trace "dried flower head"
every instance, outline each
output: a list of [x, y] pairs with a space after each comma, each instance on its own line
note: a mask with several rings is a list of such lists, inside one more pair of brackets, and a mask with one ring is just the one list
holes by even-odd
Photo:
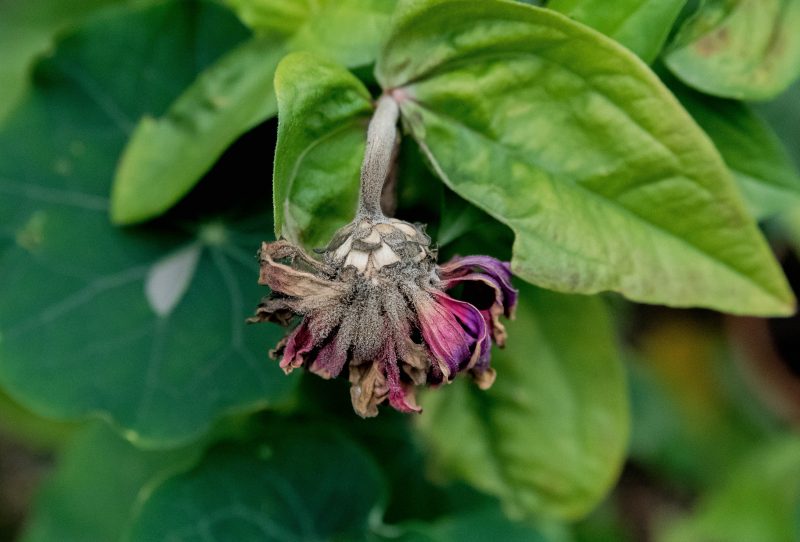
[[[284, 240], [261, 245], [259, 283], [270, 287], [272, 292], [259, 306], [253, 321], [270, 321], [295, 327], [271, 353], [287, 373], [301, 366], [326, 379], [347, 374], [351, 384], [351, 397], [354, 410], [363, 417], [378, 415], [377, 405], [388, 399], [391, 406], [403, 412], [420, 411], [414, 399], [414, 386], [448, 383], [461, 371], [470, 374], [482, 389], [490, 387], [496, 377], [489, 360], [492, 341], [503, 347], [506, 333], [499, 317], [512, 317], [517, 295], [510, 282], [510, 265], [487, 256], [460, 257], [438, 267], [435, 253], [422, 227], [384, 216], [380, 209], [380, 192], [390, 166], [396, 137], [397, 104], [388, 97], [382, 98], [370, 125], [361, 183], [361, 201], [355, 220], [337, 232], [319, 259], [314, 259], [298, 247]], [[446, 291], [462, 286], [462, 300], [450, 296]]]

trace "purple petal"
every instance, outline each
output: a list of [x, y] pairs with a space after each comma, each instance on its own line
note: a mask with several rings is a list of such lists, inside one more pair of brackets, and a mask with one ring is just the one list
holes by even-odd
[[340, 341], [337, 337], [322, 348], [309, 368], [310, 371], [326, 379], [336, 378], [341, 372], [347, 360], [347, 349], [342, 347]]
[[469, 303], [455, 299], [443, 293], [434, 292], [434, 296], [439, 303], [447, 308], [457, 319], [471, 339], [471, 355], [466, 366], [459, 367], [459, 370], [468, 370], [475, 367], [482, 370], [489, 367], [491, 343], [487, 323], [481, 312]]
[[458, 371], [462, 364], [471, 358], [471, 346], [474, 341], [466, 332], [453, 313], [445, 306], [441, 304], [429, 295], [419, 292], [413, 299], [419, 320], [422, 336], [433, 358], [440, 362], [439, 367], [445, 379], [452, 379]]
[[440, 275], [445, 284], [445, 288], [449, 288], [461, 281], [478, 280], [498, 290], [501, 296], [496, 296], [496, 302], [501, 303], [505, 317], [512, 318], [516, 306], [518, 293], [511, 283], [511, 273], [510, 264], [488, 256], [470, 256], [466, 257], [457, 257], [440, 267]]
[[303, 320], [297, 328], [291, 332], [287, 339], [280, 366], [287, 375], [294, 369], [302, 366], [305, 360], [304, 356], [310, 352], [314, 346], [314, 338], [309, 328], [306, 320]]
[[500, 321], [501, 314], [513, 319], [517, 296], [517, 292], [511, 285], [510, 279], [511, 275], [509, 264], [486, 256], [474, 256], [463, 258], [457, 258], [439, 268], [444, 288], [448, 290], [460, 284], [467, 286], [462, 294], [465, 299], [480, 310], [490, 330], [492, 339], [500, 347], [504, 346], [506, 335], [504, 326]]

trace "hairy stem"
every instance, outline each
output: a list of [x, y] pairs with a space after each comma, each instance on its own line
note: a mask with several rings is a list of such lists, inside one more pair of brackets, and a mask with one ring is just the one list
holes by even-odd
[[377, 101], [377, 106], [369, 125], [364, 159], [362, 164], [360, 180], [360, 198], [358, 212], [359, 218], [369, 218], [378, 219], [384, 217], [381, 207], [381, 195], [384, 184], [392, 168], [395, 156], [394, 152], [398, 136], [397, 124], [399, 116], [399, 108], [397, 103], [390, 95], [384, 95]]

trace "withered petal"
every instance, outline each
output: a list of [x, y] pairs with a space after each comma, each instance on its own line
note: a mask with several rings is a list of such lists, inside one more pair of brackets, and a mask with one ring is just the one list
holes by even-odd
[[287, 265], [279, 263], [272, 258], [275, 253], [279, 254], [286, 251], [284, 240], [273, 243], [263, 243], [260, 255], [260, 269], [259, 284], [268, 286], [275, 292], [297, 298], [306, 298], [310, 296], [323, 297], [341, 296], [348, 289], [342, 283], [322, 278], [311, 273], [297, 270]]
[[472, 377], [474, 381], [480, 389], [485, 390], [489, 389], [493, 384], [496, 378], [496, 372], [494, 368], [489, 367], [482, 371], [473, 370], [469, 372]]
[[363, 363], [357, 366], [351, 363], [349, 379], [351, 383], [350, 393], [352, 405], [356, 413], [364, 418], [377, 416], [378, 412], [377, 405], [383, 402], [389, 394], [385, 376], [377, 363]]
[[452, 298], [445, 293], [435, 292], [434, 296], [438, 302], [449, 310], [457, 319], [470, 338], [470, 349], [471, 353], [468, 363], [464, 366], [459, 367], [459, 370], [467, 370], [476, 367], [480, 370], [489, 365], [491, 344], [487, 323], [480, 311], [472, 305], [466, 302]]
[[420, 330], [426, 345], [442, 373], [444, 379], [451, 380], [459, 370], [462, 365], [471, 357], [471, 344], [472, 340], [451, 311], [436, 301], [432, 294], [435, 290], [430, 293], [420, 290], [414, 294], [413, 299], [420, 325]]
[[[502, 304], [506, 317], [513, 318], [517, 302], [518, 293], [511, 283], [511, 273], [510, 264], [488, 256], [469, 256], [465, 257], [456, 257], [439, 267], [440, 276], [445, 284], [455, 284], [452, 279], [463, 278], [467, 280], [480, 280], [494, 287], [499, 288], [502, 294]], [[466, 279], [467, 274], [474, 276]]]
[[259, 252], [259, 256], [263, 255], [266, 251], [273, 260], [288, 260], [292, 268], [297, 268], [315, 273], [319, 273], [330, 276], [334, 275], [334, 270], [325, 263], [310, 257], [304, 250], [288, 241], [284, 239], [281, 239], [271, 243], [262, 242], [261, 248]]
[[288, 337], [284, 348], [280, 366], [286, 374], [291, 373], [293, 369], [301, 367], [305, 360], [305, 355], [309, 353], [314, 347], [314, 338], [308, 326], [307, 321], [304, 320], [292, 331]]
[[414, 389], [410, 386], [406, 386], [401, 382], [399, 369], [393, 342], [389, 341], [386, 345], [380, 362], [385, 372], [389, 391], [388, 396], [389, 402], [392, 407], [401, 412], [421, 412], [421, 408], [416, 403], [412, 392], [410, 395], [407, 390]]
[[411, 380], [416, 385], [424, 385], [428, 379], [428, 374], [431, 367], [430, 359], [426, 350], [423, 346], [414, 342], [407, 336], [397, 345], [398, 351], [398, 356], [401, 362], [401, 369]]
[[337, 337], [324, 346], [319, 352], [313, 362], [309, 367], [310, 371], [325, 379], [329, 379], [337, 377], [343, 369], [347, 361], [348, 353], [346, 347], [342, 348], [340, 342]]
[[[467, 282], [484, 284], [494, 292], [494, 300], [488, 308], [484, 308], [476, 307], [483, 315], [490, 329], [492, 338], [497, 345], [501, 347], [505, 346], [506, 334], [505, 328], [500, 320], [500, 316], [506, 313], [513, 314], [514, 308], [509, 308], [504, 305], [505, 296], [502, 287], [495, 279], [490, 276], [477, 273], [471, 273], [454, 277], [443, 281], [444, 290], [450, 290], [459, 284]], [[472, 303], [469, 297], [465, 301]]]

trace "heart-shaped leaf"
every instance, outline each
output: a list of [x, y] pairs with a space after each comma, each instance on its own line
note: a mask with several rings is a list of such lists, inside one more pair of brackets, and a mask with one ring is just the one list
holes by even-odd
[[285, 429], [264, 444], [247, 447], [220, 447], [209, 454], [195, 469], [166, 481], [154, 489], [143, 504], [130, 532], [129, 541], [178, 540], [196, 539], [239, 542], [306, 540], [355, 540], [363, 538], [370, 514], [380, 511], [380, 501], [384, 491], [383, 482], [375, 465], [357, 446], [321, 426], [300, 430]]
[[800, 34], [797, 30], [800, 25], [800, 0], [706, 0], [681, 29], [665, 58], [666, 65], [685, 83], [708, 94], [725, 97], [752, 100], [769, 99], [781, 93], [800, 75]]
[[599, 299], [558, 294], [528, 286], [521, 289], [517, 320], [508, 326], [508, 344], [505, 350], [493, 352], [493, 365], [497, 371], [497, 380], [489, 391], [481, 391], [469, 383], [458, 381], [444, 389], [426, 393], [423, 402], [424, 412], [418, 419], [418, 426], [430, 448], [438, 468], [500, 498], [508, 511], [514, 514], [545, 514], [563, 518], [576, 518], [590, 511], [604, 496], [615, 480], [624, 458], [629, 426], [624, 374], [613, 341], [608, 315]]
[[681, 306], [704, 306], [735, 313], [782, 315], [794, 312], [794, 299], [775, 259], [746, 209], [723, 161], [712, 144], [658, 79], [638, 58], [616, 43], [550, 10], [497, 0], [476, 3], [465, 0], [414, 0], [405, 2], [375, 69], [379, 82], [399, 101], [404, 124], [424, 149], [438, 175], [457, 193], [512, 228], [516, 234], [512, 267], [520, 277], [546, 288], [583, 293], [614, 290], [636, 301]]
[[122, 4], [127, 0], [73, 0], [66, 2], [59, 0], [27, 0], [23, 2], [4, 2], [0, 8], [0, 82], [0, 122], [18, 104], [29, 85], [29, 78], [32, 65], [36, 56], [45, 53], [58, 33], [62, 32], [103, 8], [115, 4]]
[[0, 216], [4, 217], [0, 254], [0, 380], [11, 396], [38, 414], [59, 418], [75, 418], [93, 414], [112, 419], [129, 438], [150, 446], [174, 445], [196, 436], [226, 412], [256, 409], [284, 400], [295, 383], [265, 358], [266, 351], [278, 341], [283, 331], [272, 325], [245, 327], [244, 321], [263, 292], [257, 285], [255, 252], [263, 235], [269, 231], [269, 187], [256, 191], [225, 175], [225, 197], [215, 197], [215, 210], [224, 211], [227, 200], [237, 208], [262, 206], [253, 216], [204, 218], [187, 208], [188, 220], [139, 231], [118, 230], [108, 224], [108, 188], [115, 160], [125, 142], [127, 128], [143, 108], [164, 106], [195, 74], [185, 67], [191, 57], [207, 63], [228, 46], [231, 32], [222, 32], [225, 12], [206, 4], [164, 2], [144, 11], [125, 11], [96, 21], [60, 43], [57, 53], [37, 68], [34, 94], [0, 135]]
[[372, 109], [370, 94], [362, 83], [344, 68], [309, 53], [296, 53], [286, 57], [279, 66], [275, 80], [280, 120], [273, 178], [275, 234], [311, 248], [325, 246], [336, 230], [352, 220], [357, 205], [359, 172], [366, 140], [366, 129]]

